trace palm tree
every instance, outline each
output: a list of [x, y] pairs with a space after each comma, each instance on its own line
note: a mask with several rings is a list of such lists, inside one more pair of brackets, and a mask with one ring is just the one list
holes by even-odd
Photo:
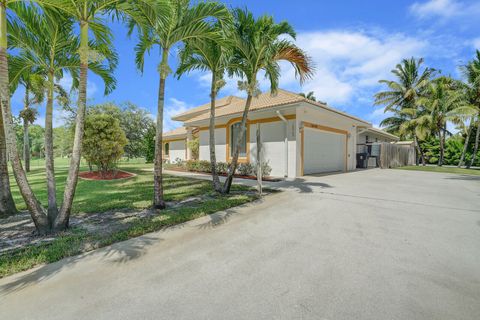
[[471, 114], [473, 110], [466, 100], [463, 92], [461, 83], [449, 77], [439, 77], [431, 82], [427, 88], [424, 96], [417, 99], [417, 106], [424, 109], [423, 114], [411, 122], [416, 125], [416, 133], [418, 137], [423, 137], [432, 132], [438, 135], [439, 143], [439, 156], [438, 165], [442, 166], [444, 162], [444, 156], [446, 135], [450, 134], [447, 129], [447, 123], [452, 122], [458, 124], [463, 123], [463, 119]]
[[[472, 116], [472, 120], [470, 130], [471, 131], [475, 125], [477, 126], [476, 131], [474, 147], [473, 153], [471, 158], [470, 163], [467, 164], [467, 168], [471, 167], [475, 162], [476, 157], [478, 152], [480, 136], [480, 50], [476, 50], [476, 54], [475, 58], [464, 66], [462, 68], [463, 73], [467, 81], [469, 95], [471, 104], [472, 104], [476, 111], [476, 115]], [[468, 140], [464, 143], [468, 144]]]
[[[413, 58], [405, 59], [391, 71], [396, 78], [396, 81], [390, 80], [380, 80], [379, 83], [384, 84], [388, 87], [388, 90], [375, 94], [375, 105], [385, 105], [385, 112], [392, 112], [400, 119], [407, 121], [414, 119], [419, 114], [413, 111], [418, 107], [416, 101], [421, 97], [427, 87], [432, 76], [436, 71], [428, 67], [421, 70], [421, 66], [424, 62], [423, 58], [417, 59]], [[419, 144], [418, 137], [414, 130], [411, 130], [409, 125], [405, 125], [402, 130], [407, 130], [406, 135], [413, 137], [415, 145], [424, 165], [425, 161], [422, 150]], [[404, 109], [411, 109], [406, 112], [403, 112]], [[418, 157], [417, 164], [418, 166]]]
[[[9, 26], [9, 46], [20, 50], [20, 54], [10, 63], [13, 69], [11, 82], [15, 82], [25, 71], [32, 70], [39, 79], [37, 86], [46, 93], [47, 99], [45, 123], [45, 151], [48, 199], [48, 217], [52, 228], [58, 213], [54, 164], [53, 141], [53, 106], [55, 92], [61, 103], [68, 101], [68, 96], [63, 88], [54, 81], [63, 77], [65, 72], [69, 72], [73, 79], [74, 84], [78, 83], [78, 70], [80, 63], [77, 53], [79, 46], [79, 40], [73, 31], [73, 20], [64, 18], [56, 11], [47, 8], [43, 9], [42, 15], [36, 6], [19, 5], [16, 12], [19, 19], [11, 22]], [[107, 85], [105, 94], [109, 93], [112, 79], [111, 74], [96, 61], [89, 61], [89, 68], [101, 77]], [[98, 52], [112, 54], [107, 47], [99, 46], [93, 41], [90, 46]]]
[[[68, 175], [65, 187], [63, 201], [59, 211], [51, 226], [52, 231], [64, 230], [68, 225], [77, 183], [80, 164], [86, 110], [87, 88], [87, 77], [89, 68], [92, 69], [92, 62], [96, 63], [96, 73], [101, 75], [105, 83], [105, 93], [111, 92], [116, 86], [116, 81], [111, 75], [117, 64], [117, 57], [112, 48], [112, 33], [105, 23], [110, 13], [114, 13], [118, 9], [124, 9], [131, 2], [119, 0], [34, 0], [45, 8], [55, 10], [79, 24], [80, 34], [78, 45], [78, 54], [77, 58], [79, 67], [70, 70], [74, 79], [79, 79], [75, 86], [78, 86], [78, 103], [75, 124], [74, 142]], [[94, 38], [90, 39], [90, 31]]]
[[303, 93], [299, 93], [299, 95], [312, 101], [317, 101], [315, 95], [316, 94], [312, 91], [308, 92], [307, 94]]
[[162, 153], [163, 113], [165, 97], [165, 88], [166, 80], [171, 71], [168, 60], [170, 52], [175, 46], [192, 39], [207, 39], [216, 40], [220, 39], [220, 35], [212, 26], [211, 22], [212, 18], [222, 22], [231, 16], [224, 5], [213, 2], [200, 2], [192, 7], [189, 0], [160, 0], [147, 3], [138, 3], [135, 9], [130, 12], [130, 34], [137, 27], [139, 34], [139, 42], [135, 48], [136, 56], [136, 64], [139, 70], [143, 71], [144, 65], [144, 55], [157, 45], [161, 51], [161, 59], [158, 69], [160, 77], [158, 95], [154, 173], [154, 197], [153, 204], [154, 208], [161, 209], [165, 208], [165, 203], [163, 197], [162, 172]]
[[18, 0], [0, 0], [0, 100], [0, 110], [2, 120], [0, 124], [0, 150], [1, 192], [2, 196], [1, 205], [6, 212], [15, 212], [15, 207], [10, 194], [10, 188], [8, 178], [6, 150], [8, 151], [9, 157], [15, 178], [25, 202], [31, 214], [36, 227], [40, 233], [46, 233], [48, 230], [48, 223], [45, 212], [37, 198], [35, 196], [28, 182], [25, 171], [24, 172], [16, 146], [16, 137], [10, 103], [9, 82], [9, 69], [7, 51], [7, 9], [15, 9], [18, 4]]
[[[35, 68], [23, 68], [22, 72], [15, 70], [13, 66], [21, 64], [12, 62], [19, 57], [11, 56], [9, 64], [10, 91], [12, 95], [20, 84], [24, 89], [24, 109], [19, 113], [23, 121], [23, 158], [26, 172], [30, 172], [30, 152], [29, 129], [29, 125], [35, 121], [37, 116], [37, 110], [31, 107], [32, 104], [38, 104], [42, 102], [44, 98], [43, 90], [39, 86], [42, 80], [35, 73]], [[16, 81], [12, 81], [13, 75], [16, 74]], [[10, 40], [9, 42], [9, 48], [10, 46]]]
[[[207, 71], [211, 72], [210, 107], [209, 141], [211, 169], [212, 175], [213, 186], [216, 191], [221, 191], [221, 187], [216, 165], [215, 142], [215, 108], [216, 98], [221, 88], [225, 85], [224, 74], [229, 66], [231, 49], [227, 41], [220, 42], [208, 39], [194, 39], [187, 41], [180, 53], [180, 58], [181, 62], [176, 73], [179, 78], [183, 74], [194, 70]], [[217, 26], [219, 33], [223, 31], [219, 26]], [[227, 39], [226, 34], [223, 39]]]
[[234, 49], [229, 74], [242, 78], [244, 82], [239, 82], [239, 88], [247, 91], [247, 97], [241, 122], [240, 129], [241, 134], [237, 138], [231, 164], [228, 171], [228, 175], [222, 191], [227, 194], [230, 190], [234, 173], [237, 167], [240, 148], [240, 143], [244, 138], [247, 121], [247, 117], [253, 97], [258, 95], [259, 91], [257, 76], [259, 72], [263, 70], [270, 83], [271, 93], [274, 94], [278, 88], [280, 73], [279, 61], [289, 61], [295, 69], [297, 75], [302, 83], [313, 75], [313, 68], [310, 59], [306, 53], [289, 40], [283, 37], [288, 36], [295, 39], [296, 35], [291, 25], [287, 22], [275, 23], [271, 16], [262, 16], [255, 20], [252, 13], [245, 9], [235, 9], [233, 12], [234, 22], [232, 38], [234, 45]]

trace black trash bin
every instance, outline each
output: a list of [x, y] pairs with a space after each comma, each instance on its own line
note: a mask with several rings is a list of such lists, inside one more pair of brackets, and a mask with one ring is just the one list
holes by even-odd
[[359, 168], [363, 168], [366, 169], [368, 166], [368, 158], [369, 154], [367, 153], [358, 153], [356, 154], [357, 166], [355, 167]]

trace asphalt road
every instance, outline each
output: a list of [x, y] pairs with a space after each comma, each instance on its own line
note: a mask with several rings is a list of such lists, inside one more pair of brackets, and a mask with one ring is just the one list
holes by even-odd
[[147, 235], [11, 277], [0, 280], [0, 319], [289, 319], [437, 319], [480, 319], [480, 177], [394, 170], [369, 170], [345, 174], [309, 178], [282, 184], [286, 192], [266, 197], [264, 201], [194, 221], [178, 227]]

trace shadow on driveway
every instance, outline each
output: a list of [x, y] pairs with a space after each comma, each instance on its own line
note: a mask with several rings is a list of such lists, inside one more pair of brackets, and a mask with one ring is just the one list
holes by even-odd
[[[33, 284], [37, 284], [50, 278], [62, 271], [73, 267], [81, 260], [91, 254], [98, 253], [98, 251], [92, 251], [92, 252], [81, 254], [39, 267], [39, 268], [33, 271], [27, 271], [27, 274], [18, 276], [18, 279], [0, 286], [0, 296], [5, 296], [16, 291], [21, 290]], [[146, 236], [142, 236], [137, 238], [133, 238], [127, 241], [114, 244], [110, 246], [101, 248], [99, 250], [103, 251], [101, 259], [113, 264], [124, 264], [142, 257], [146, 253], [148, 246], [163, 240], [162, 239]]]

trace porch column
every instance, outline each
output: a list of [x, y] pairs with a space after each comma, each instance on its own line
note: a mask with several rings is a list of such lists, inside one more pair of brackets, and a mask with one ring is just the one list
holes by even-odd
[[186, 149], [186, 160], [192, 160], [192, 153], [190, 147], [189, 148], [190, 143], [193, 139], [193, 135], [192, 133], [193, 129], [190, 127], [187, 128], [187, 133], [186, 144], [187, 142]]

